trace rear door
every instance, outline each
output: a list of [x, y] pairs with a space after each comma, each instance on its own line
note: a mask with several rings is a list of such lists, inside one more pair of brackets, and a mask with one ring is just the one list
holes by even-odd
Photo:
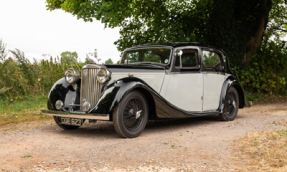
[[223, 83], [225, 80], [225, 75], [223, 66], [224, 66], [222, 55], [220, 52], [218, 52], [211, 50], [203, 50], [203, 58], [202, 56], [203, 62], [203, 66], [204, 70], [203, 75], [204, 86], [203, 97], [203, 111], [213, 111], [217, 109], [218, 109], [221, 91]]

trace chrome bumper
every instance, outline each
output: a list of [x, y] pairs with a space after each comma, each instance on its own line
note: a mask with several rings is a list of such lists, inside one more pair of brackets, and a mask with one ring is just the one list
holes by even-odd
[[102, 120], [109, 121], [110, 119], [109, 114], [88, 114], [84, 112], [76, 112], [78, 111], [70, 112], [57, 111], [51, 110], [47, 110], [43, 109], [41, 110], [42, 114], [51, 116], [66, 117], [74, 118], [87, 119]]

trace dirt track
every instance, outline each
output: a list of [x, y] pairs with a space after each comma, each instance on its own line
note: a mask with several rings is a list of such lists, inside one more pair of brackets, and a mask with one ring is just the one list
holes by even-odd
[[[116, 133], [111, 122], [99, 122], [95, 124], [86, 124], [78, 130], [67, 131], [61, 129], [52, 121], [33, 122], [0, 127], [0, 171], [14, 170], [19, 171], [84, 171], [88, 170], [93, 171], [156, 171], [233, 171], [238, 166], [246, 165], [236, 161], [232, 157], [236, 156], [232, 149], [238, 138], [243, 137], [250, 131], [287, 129], [287, 126], [275, 125], [273, 121], [279, 121], [286, 118], [287, 114], [287, 102], [268, 105], [260, 105], [240, 110], [236, 119], [231, 122], [221, 122], [217, 115], [197, 118], [156, 121], [150, 121], [140, 137], [133, 139], [121, 139]], [[29, 155], [33, 157], [23, 157]]]

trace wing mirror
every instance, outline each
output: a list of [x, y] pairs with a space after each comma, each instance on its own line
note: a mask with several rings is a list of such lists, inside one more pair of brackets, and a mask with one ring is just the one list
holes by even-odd
[[181, 56], [183, 54], [182, 50], [176, 50], [175, 55], [177, 56]]

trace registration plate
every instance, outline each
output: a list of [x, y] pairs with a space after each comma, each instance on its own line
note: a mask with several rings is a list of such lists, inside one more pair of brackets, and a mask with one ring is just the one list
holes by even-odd
[[61, 124], [70, 125], [77, 126], [81, 126], [83, 122], [83, 120], [82, 119], [72, 118], [61, 117]]

